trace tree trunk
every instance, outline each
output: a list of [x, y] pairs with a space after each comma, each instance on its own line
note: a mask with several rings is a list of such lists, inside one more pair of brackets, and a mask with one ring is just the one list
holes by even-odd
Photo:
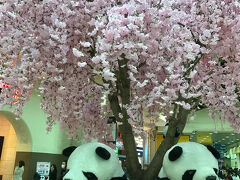
[[[133, 132], [132, 127], [128, 122], [129, 117], [127, 113], [126, 106], [130, 104], [130, 81], [128, 73], [128, 69], [127, 64], [128, 60], [126, 59], [124, 53], [121, 56], [122, 59], [118, 59], [119, 71], [116, 70], [115, 73], [117, 79], [116, 84], [116, 89], [112, 87], [112, 90], [108, 97], [113, 114], [118, 122], [122, 124], [119, 127], [121, 132], [123, 136], [123, 143], [126, 154], [127, 166], [127, 170], [130, 176], [130, 180], [155, 180], [161, 168], [164, 155], [169, 148], [176, 144], [180, 136], [176, 138], [175, 135], [176, 129], [178, 126], [180, 135], [181, 135], [186, 123], [187, 117], [190, 111], [184, 109], [180, 106], [176, 104], [174, 106], [174, 114], [169, 119], [169, 124], [168, 131], [166, 137], [159, 147], [148, 169], [144, 171], [141, 167], [139, 163], [136, 149], [136, 145]], [[118, 98], [120, 95], [121, 101], [121, 107]], [[109, 82], [110, 87], [114, 86]], [[123, 118], [119, 117], [120, 112]], [[181, 97], [178, 98], [181, 99]]]
[[[162, 166], [163, 157], [167, 150], [177, 143], [178, 140], [181, 135], [186, 123], [187, 117], [190, 111], [184, 109], [180, 106], [175, 118], [173, 117], [170, 119], [169, 124], [168, 131], [166, 137], [160, 145], [156, 153], [147, 170], [144, 170], [140, 167], [137, 155], [136, 146], [132, 129], [131, 125], [127, 123], [123, 123], [120, 127], [120, 131], [123, 135], [123, 138], [124, 148], [126, 152], [127, 168], [131, 180], [155, 180]], [[180, 136], [176, 138], [175, 136], [177, 126], [179, 129]]]
[[[154, 180], [157, 176], [162, 166], [163, 158], [167, 150], [169, 149], [178, 142], [179, 139], [185, 126], [187, 119], [187, 117], [190, 111], [188, 110], [186, 110], [180, 106], [175, 118], [174, 117], [170, 118], [169, 123], [168, 129], [166, 137], [161, 143], [153, 159], [150, 164], [150, 165], [147, 169], [144, 174], [144, 179], [142, 180]], [[180, 134], [176, 139], [175, 135], [177, 126], [179, 128], [179, 132]]]
[[122, 113], [122, 109], [120, 108], [119, 103], [117, 96], [117, 94], [112, 94], [108, 96], [113, 114], [117, 120], [117, 121], [122, 123], [123, 124], [119, 126], [120, 132], [122, 133], [123, 137], [123, 141], [124, 149], [126, 153], [127, 167], [127, 169], [132, 179], [140, 179], [142, 173], [141, 168], [140, 168], [137, 154], [135, 141], [132, 129], [132, 126], [127, 122], [128, 117], [125, 111], [124, 115], [124, 119], [120, 119], [118, 115], [120, 113]]

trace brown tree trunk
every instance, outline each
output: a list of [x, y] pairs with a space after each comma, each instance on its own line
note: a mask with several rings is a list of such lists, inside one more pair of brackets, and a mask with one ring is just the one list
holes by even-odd
[[[187, 117], [190, 111], [188, 110], [186, 110], [180, 106], [178, 111], [176, 114], [175, 119], [174, 117], [170, 118], [169, 122], [168, 131], [166, 137], [161, 143], [154, 157], [146, 171], [145, 171], [143, 180], [154, 180], [157, 176], [162, 166], [163, 158], [167, 150], [177, 143], [181, 135], [186, 123], [187, 119]], [[179, 129], [180, 134], [176, 139], [175, 135], [177, 126]]]
[[[175, 116], [170, 118], [169, 123], [168, 131], [166, 137], [160, 145], [153, 159], [150, 164], [150, 165], [145, 171], [141, 169], [139, 163], [137, 154], [135, 141], [131, 125], [127, 122], [127, 119], [123, 120], [122, 118], [122, 125], [120, 125], [120, 132], [121, 132], [123, 136], [123, 140], [124, 148], [126, 152], [127, 168], [127, 170], [130, 175], [130, 179], [133, 180], [154, 180], [157, 176], [161, 168], [164, 155], [169, 148], [176, 144], [178, 140], [181, 135], [186, 123], [187, 117], [190, 111], [185, 109], [180, 106], [177, 111], [175, 115]], [[117, 105], [118, 99], [116, 96], [109, 96], [109, 99], [111, 103], [111, 107], [115, 113], [113, 114], [117, 116], [116, 118], [120, 118], [116, 115], [118, 114], [117, 109], [120, 110], [120, 106]], [[177, 126], [179, 128], [180, 136], [176, 138], [175, 135], [176, 130]]]
[[[136, 145], [133, 132], [132, 127], [128, 122], [129, 117], [127, 113], [125, 105], [130, 105], [130, 80], [128, 74], [127, 60], [123, 54], [120, 60], [118, 60], [119, 68], [115, 73], [117, 79], [116, 84], [116, 90], [110, 82], [109, 85], [113, 88], [112, 92], [108, 96], [110, 103], [111, 109], [117, 121], [118, 122], [123, 123], [119, 127], [121, 132], [123, 136], [123, 141], [125, 152], [126, 152], [127, 168], [131, 180], [155, 180], [161, 168], [164, 155], [169, 148], [176, 144], [180, 136], [176, 138], [175, 136], [176, 128], [178, 126], [180, 135], [181, 135], [186, 123], [187, 117], [190, 111], [184, 109], [180, 106], [176, 104], [174, 106], [174, 113], [169, 119], [169, 124], [168, 131], [166, 137], [159, 147], [156, 153], [147, 170], [142, 170], [139, 163], [136, 149]], [[120, 106], [118, 97], [120, 96], [122, 105]], [[123, 117], [122, 120], [119, 116], [119, 113], [121, 113]]]

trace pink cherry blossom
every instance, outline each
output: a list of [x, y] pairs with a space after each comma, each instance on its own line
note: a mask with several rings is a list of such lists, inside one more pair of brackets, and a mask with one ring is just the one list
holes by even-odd
[[[66, 129], [70, 137], [75, 137], [81, 130], [87, 139], [94, 137], [104, 142], [106, 130], [110, 132], [111, 128], [106, 126], [107, 118], [113, 113], [109, 102], [103, 106], [99, 105], [103, 102], [102, 97], [117, 93], [120, 107], [128, 113], [128, 122], [136, 128], [136, 132], [142, 132], [144, 123], [141, 117], [144, 109], [155, 124], [160, 112], [168, 116], [171, 109], [174, 105], [181, 106], [194, 112], [199, 102], [205, 104], [212, 113], [213, 118], [220, 116], [231, 123], [234, 130], [239, 130], [240, 120], [238, 113], [239, 90], [240, 80], [239, 74], [240, 64], [240, 7], [236, 0], [219, 1], [215, 0], [164, 1], [150, 0], [121, 0], [117, 2], [113, 0], [99, 0], [89, 1], [75, 0], [67, 1], [53, 0], [49, 1], [15, 0], [2, 0], [0, 6], [0, 46], [1, 78], [13, 87], [21, 90], [20, 103], [16, 105], [16, 113], [21, 113], [25, 102], [29, 99], [29, 91], [33, 91], [34, 86], [39, 83], [39, 90], [42, 95], [41, 107], [48, 116], [47, 123], [49, 131], [57, 120], [61, 123], [62, 129]], [[127, 66], [127, 80], [130, 84], [128, 103], [124, 103], [119, 84], [123, 75], [120, 70]], [[10, 102], [12, 92], [6, 89], [0, 95], [2, 104]], [[13, 64], [14, 60], [19, 54], [21, 58]], [[123, 58], [127, 59], [127, 63], [120, 64]]]

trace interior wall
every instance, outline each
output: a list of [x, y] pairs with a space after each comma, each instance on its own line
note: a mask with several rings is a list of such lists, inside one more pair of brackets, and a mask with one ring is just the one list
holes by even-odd
[[23, 159], [28, 162], [26, 164], [25, 162], [25, 167], [23, 176], [23, 180], [32, 180], [35, 172], [36, 172], [36, 168], [37, 162], [50, 162], [50, 164], [55, 164], [57, 168], [57, 174], [58, 180], [60, 178], [61, 168], [61, 162], [67, 160], [67, 157], [64, 156], [60, 154], [39, 153], [31, 152], [17, 152], [16, 159], [16, 166], [18, 161]]
[[0, 136], [4, 136], [4, 140], [2, 154], [0, 161], [0, 175], [2, 175], [2, 180], [11, 180], [13, 175], [15, 160], [16, 156], [17, 142], [17, 137], [15, 131], [13, 127], [10, 123], [6, 118], [0, 116]]
[[[11, 176], [12, 176], [15, 167], [18, 163], [19, 160], [23, 160], [26, 165], [24, 169], [23, 180], [31, 180], [34, 173], [36, 169], [36, 162], [40, 162], [49, 161], [59, 166], [61, 161], [66, 158], [62, 156], [62, 150], [69, 146], [74, 145], [79, 145], [80, 143], [68, 138], [66, 134], [60, 130], [60, 126], [58, 122], [53, 128], [51, 132], [46, 132], [46, 122], [47, 116], [40, 108], [40, 103], [41, 97], [40, 97], [33, 93], [30, 101], [26, 103], [23, 110], [23, 114], [21, 116], [17, 116], [12, 113], [12, 109], [7, 104], [4, 108], [0, 110], [0, 119], [5, 119], [5, 123], [0, 122], [0, 134], [6, 132], [5, 128], [1, 126], [6, 125], [6, 123], [11, 126], [12, 132], [15, 132], [15, 138], [17, 141], [13, 148], [15, 148], [14, 155], [10, 155], [13, 161], [12, 163], [5, 163], [1, 159], [0, 166], [0, 180], [1, 178], [1, 174], [6, 173], [10, 173], [7, 179], [3, 178], [2, 180], [12, 180]], [[11, 149], [4, 149], [5, 153], [10, 154], [12, 153]], [[5, 138], [4, 147], [6, 147], [5, 144], [7, 140]], [[10, 143], [12, 148], [13, 144], [14, 143]], [[4, 161], [7, 159], [4, 157]]]
[[23, 110], [23, 114], [19, 117], [10, 112], [14, 111], [11, 106], [5, 105], [3, 109], [0, 112], [0, 114], [7, 118], [13, 126], [16, 132], [18, 139], [19, 143], [21, 143], [17, 150], [19, 152], [31, 152], [44, 153], [57, 154], [61, 154], [63, 149], [71, 145], [72, 141], [73, 140], [69, 139], [65, 132], [61, 131], [60, 126], [58, 122], [57, 122], [49, 133], [46, 129], [47, 127], [46, 123], [47, 119], [47, 115], [40, 109], [41, 96], [39, 96], [33, 91], [31, 93], [31, 97], [29, 101], [25, 103]]
[[26, 123], [25, 123], [23, 119], [19, 118], [16, 121], [16, 117], [18, 117], [11, 112], [4, 111], [0, 111], [0, 118], [3, 119], [4, 119], [11, 124], [15, 131], [17, 138], [17, 151], [27, 152], [31, 152], [32, 148], [32, 141], [31, 134], [29, 130], [29, 128]]

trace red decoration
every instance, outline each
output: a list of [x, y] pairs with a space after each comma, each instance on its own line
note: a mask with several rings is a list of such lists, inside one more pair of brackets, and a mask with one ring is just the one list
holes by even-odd
[[[12, 96], [13, 100], [13, 101], [10, 103], [15, 104], [19, 103], [19, 100], [18, 99], [21, 92], [20, 90], [16, 89], [14, 89], [15, 95]], [[3, 82], [2, 83], [1, 87], [4, 88], [11, 88], [10, 85], [6, 84], [8, 83]]]

